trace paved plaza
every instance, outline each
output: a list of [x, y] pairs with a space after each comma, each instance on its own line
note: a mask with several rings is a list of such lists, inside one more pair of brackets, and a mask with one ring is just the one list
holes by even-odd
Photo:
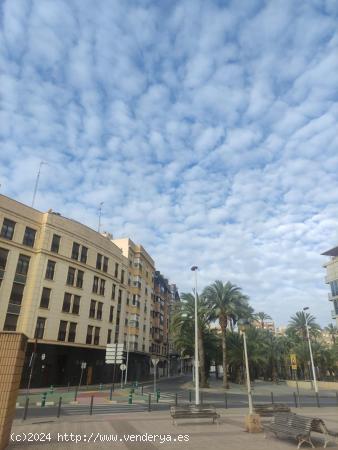
[[[32, 419], [25, 422], [17, 420], [13, 423], [12, 434], [13, 438], [26, 439], [30, 436], [31, 442], [11, 442], [7, 450], [40, 449], [48, 445], [49, 449], [110, 449], [114, 448], [129, 449], [198, 449], [247, 450], [281, 449], [296, 448], [296, 442], [291, 440], [280, 440], [273, 437], [264, 438], [264, 433], [251, 434], [244, 431], [244, 423], [245, 409], [235, 410], [217, 409], [221, 416], [221, 420], [219, 425], [209, 423], [205, 421], [192, 422], [186, 421], [179, 422], [177, 426], [173, 425], [168, 411], [155, 412], [129, 413], [121, 415], [91, 416], [76, 416], [58, 419], [45, 420], [41, 419]], [[295, 412], [324, 419], [329, 428], [338, 430], [338, 408], [304, 408]], [[322, 448], [323, 440], [319, 437], [313, 439], [317, 448]], [[50, 432], [51, 443], [48, 439], [41, 443], [41, 439], [48, 437]], [[116, 439], [116, 441], [106, 441], [106, 439]], [[328, 447], [336, 447], [332, 442]]]

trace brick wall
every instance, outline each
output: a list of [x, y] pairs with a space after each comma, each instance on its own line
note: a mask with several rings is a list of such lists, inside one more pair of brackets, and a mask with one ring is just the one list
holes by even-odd
[[27, 337], [21, 333], [9, 332], [0, 332], [0, 450], [4, 450], [8, 444], [12, 423], [15, 413], [16, 402], [24, 360], [27, 341]]

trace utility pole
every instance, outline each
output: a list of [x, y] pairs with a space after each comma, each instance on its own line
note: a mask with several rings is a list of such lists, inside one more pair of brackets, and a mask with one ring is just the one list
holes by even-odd
[[198, 267], [194, 265], [191, 269], [195, 274], [195, 293], [194, 291], [195, 297], [195, 404], [198, 405], [200, 404], [199, 385], [199, 364], [198, 343], [198, 309], [197, 288], [197, 273]]

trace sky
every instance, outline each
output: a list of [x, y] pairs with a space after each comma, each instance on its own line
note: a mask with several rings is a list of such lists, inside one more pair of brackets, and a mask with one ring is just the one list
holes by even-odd
[[192, 265], [198, 265], [198, 290], [217, 279], [240, 285], [256, 311], [265, 311], [279, 324], [286, 324], [292, 314], [307, 305], [323, 326], [332, 320], [323, 264], [327, 259], [319, 254], [338, 244], [338, 4], [336, 0], [235, 0], [231, 1], [185, 0], [138, 1], [134, 0], [1, 0], [0, 6], [0, 193], [31, 205], [39, 163], [44, 160], [35, 207], [43, 211], [52, 209], [97, 229], [99, 204], [103, 201], [102, 228], [117, 237], [128, 236], [145, 247], [155, 260], [157, 268], [184, 292], [193, 289]]

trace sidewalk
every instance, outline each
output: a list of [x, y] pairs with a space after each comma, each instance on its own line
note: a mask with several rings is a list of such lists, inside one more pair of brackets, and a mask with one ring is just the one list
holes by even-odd
[[[280, 440], [273, 437], [264, 438], [264, 433], [250, 434], [244, 431], [244, 417], [247, 411], [218, 409], [221, 416], [221, 425], [212, 424], [207, 422], [194, 422], [182, 421], [176, 426], [172, 425], [169, 411], [154, 413], [127, 413], [122, 416], [117, 415], [97, 416], [87, 417], [72, 416], [49, 420], [29, 420], [24, 423], [18, 420], [14, 422], [12, 430], [13, 437], [23, 438], [23, 433], [32, 433], [32, 442], [9, 443], [8, 450], [43, 449], [46, 445], [51, 450], [73, 450], [80, 447], [90, 449], [110, 449], [114, 448], [151, 450], [162, 449], [189, 449], [204, 450], [212, 447], [213, 450], [271, 450], [296, 449], [296, 441], [288, 440]], [[334, 430], [338, 429], [338, 411], [328, 408], [302, 408], [301, 414], [317, 417], [324, 419], [328, 427]], [[106, 442], [107, 436], [116, 436], [117, 442]], [[317, 448], [321, 446], [323, 441], [314, 437], [314, 442]], [[42, 438], [48, 438], [50, 432], [51, 441], [40, 442]], [[71, 439], [71, 434], [74, 442], [65, 442], [66, 438]], [[152, 435], [152, 442], [146, 442]], [[334, 447], [333, 443], [328, 446]]]

